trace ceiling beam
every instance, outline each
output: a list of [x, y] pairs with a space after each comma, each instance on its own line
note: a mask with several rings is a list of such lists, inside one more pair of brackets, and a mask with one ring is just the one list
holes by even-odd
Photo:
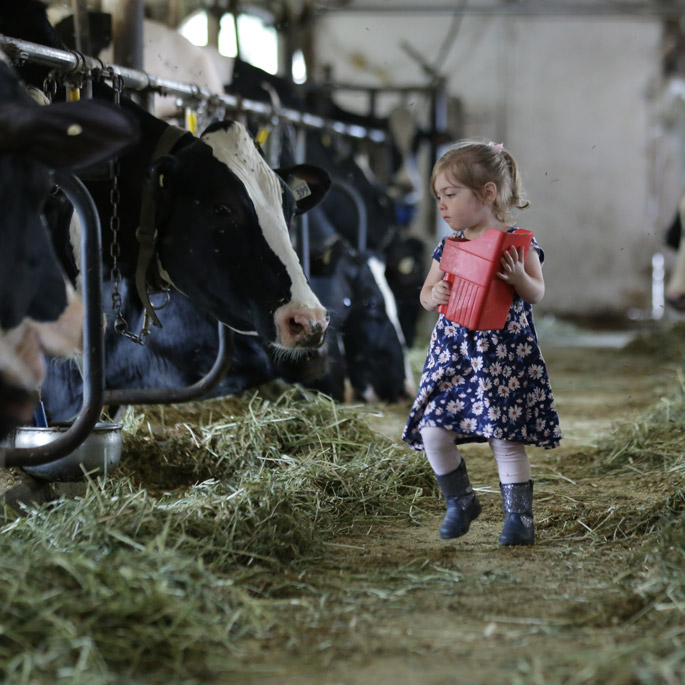
[[406, 5], [389, 3], [351, 4], [338, 5], [333, 3], [317, 2], [314, 7], [317, 14], [321, 15], [332, 14], [436, 14], [452, 16], [456, 15], [525, 17], [526, 16], [559, 17], [587, 16], [592, 17], [671, 17], [685, 15], [685, 1], [681, 0], [651, 2], [647, 1], [615, 1], [600, 0], [596, 2], [554, 2], [526, 1], [512, 2], [505, 0], [504, 2], [466, 3], [456, 7], [452, 4], [432, 3]]

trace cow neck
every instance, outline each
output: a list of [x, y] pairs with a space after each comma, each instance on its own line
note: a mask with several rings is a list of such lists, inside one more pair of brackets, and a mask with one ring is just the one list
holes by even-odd
[[[171, 285], [159, 262], [156, 247], [158, 235], [156, 216], [156, 204], [152, 193], [147, 187], [143, 186], [141, 197], [140, 219], [136, 234], [139, 245], [135, 276], [135, 282], [138, 295], [148, 316], [154, 325], [161, 328], [161, 323], [150, 300], [151, 293], [167, 292]], [[188, 131], [170, 124], [159, 139], [152, 155], [151, 162], [170, 153], [176, 144]]]

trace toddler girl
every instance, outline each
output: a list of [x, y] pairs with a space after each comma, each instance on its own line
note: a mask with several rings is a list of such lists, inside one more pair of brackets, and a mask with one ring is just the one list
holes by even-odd
[[[530, 545], [535, 542], [532, 503], [533, 482], [525, 447], [526, 443], [548, 448], [557, 447], [561, 436], [555, 404], [533, 322], [532, 305], [541, 301], [545, 292], [541, 266], [545, 255], [534, 237], [527, 255], [513, 247], [503, 255], [497, 276], [512, 287], [515, 293], [503, 330], [470, 330], [440, 315], [433, 331], [418, 393], [402, 437], [413, 449], [424, 450], [448, 505], [439, 535], [446, 540], [464, 535], [482, 508], [472, 488], [458, 444], [488, 441], [497, 463], [505, 517], [500, 545]], [[516, 162], [503, 145], [466, 140], [453, 145], [436, 163], [430, 180], [440, 214], [454, 231], [453, 237], [476, 239], [490, 229], [513, 232], [511, 211], [527, 208]], [[439, 266], [445, 242], [444, 238], [434, 251], [431, 267], [420, 294], [421, 305], [430, 312], [449, 302], [450, 286]]]

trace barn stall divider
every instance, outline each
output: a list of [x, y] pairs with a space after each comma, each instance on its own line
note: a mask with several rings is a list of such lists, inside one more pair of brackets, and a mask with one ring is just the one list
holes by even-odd
[[[84, 324], [83, 376], [84, 380], [82, 409], [67, 431], [48, 444], [30, 448], [0, 447], [0, 467], [28, 467], [45, 465], [61, 459], [79, 447], [91, 433], [105, 405], [150, 404], [168, 404], [192, 401], [212, 390], [224, 377], [231, 367], [231, 329], [218, 323], [219, 347], [216, 360], [207, 374], [191, 386], [173, 389], [152, 388], [104, 390], [104, 345], [101, 254], [102, 246], [100, 221], [88, 191], [78, 178], [59, 174], [54, 180], [73, 205], [83, 225], [82, 260], [86, 272], [83, 280]], [[0, 47], [15, 64], [33, 63], [54, 69], [45, 89], [56, 88], [57, 83], [70, 87], [73, 99], [92, 96], [91, 84], [94, 79], [112, 80], [115, 91], [126, 88], [137, 93], [175, 96], [191, 110], [196, 109], [215, 116], [233, 111], [240, 118], [250, 114], [273, 128], [283, 120], [294, 124], [298, 133], [296, 151], [298, 162], [304, 161], [306, 154], [305, 130], [309, 128], [329, 131], [336, 134], [383, 144], [388, 138], [383, 130], [342, 122], [281, 106], [275, 94], [269, 104], [232, 95], [211, 93], [193, 84], [158, 78], [150, 73], [109, 64], [74, 51], [61, 50], [1, 35]], [[298, 224], [299, 255], [308, 276], [308, 228], [305, 213]], [[365, 244], [365, 213], [360, 210], [360, 248]], [[352, 188], [344, 188], [357, 208], [364, 207]], [[126, 331], [123, 335], [144, 345], [149, 336], [136, 335]], [[197, 117], [186, 117], [193, 122]]]

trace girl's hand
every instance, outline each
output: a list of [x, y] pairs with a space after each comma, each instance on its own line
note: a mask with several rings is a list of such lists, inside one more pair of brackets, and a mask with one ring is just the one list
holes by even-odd
[[451, 290], [451, 283], [446, 280], [441, 280], [433, 285], [431, 292], [431, 297], [433, 301], [433, 306], [435, 307], [448, 304]]
[[538, 254], [536, 249], [529, 249], [527, 256], [524, 256], [524, 249], [512, 247], [504, 253], [501, 260], [501, 271], [496, 274], [500, 279], [512, 286], [518, 295], [525, 301], [531, 304], [536, 304], [544, 298], [545, 286]]
[[448, 305], [451, 287], [451, 283], [443, 279], [444, 273], [440, 268], [440, 263], [433, 258], [430, 270], [421, 289], [420, 296], [421, 305], [428, 311], [435, 311], [441, 305]]
[[526, 278], [524, 249], [512, 247], [503, 253], [501, 261], [501, 271], [497, 273], [498, 277], [516, 289], [520, 285], [524, 283]]

